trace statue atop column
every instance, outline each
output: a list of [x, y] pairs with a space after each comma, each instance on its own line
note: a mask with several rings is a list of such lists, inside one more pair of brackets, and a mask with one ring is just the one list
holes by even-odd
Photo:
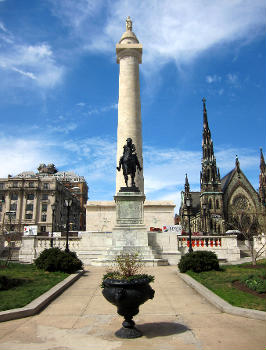
[[131, 186], [136, 188], [135, 181], [135, 175], [137, 167], [140, 172], [142, 169], [139, 162], [136, 152], [136, 149], [134, 144], [133, 143], [131, 138], [129, 138], [125, 141], [127, 142], [123, 147], [123, 154], [120, 158], [119, 165], [117, 168], [118, 171], [120, 171], [122, 166], [123, 171], [123, 175], [125, 180], [126, 185], [128, 188], [128, 177], [130, 174], [131, 178], [132, 184]]
[[132, 21], [129, 15], [126, 20], [126, 30], [128, 31], [132, 31]]

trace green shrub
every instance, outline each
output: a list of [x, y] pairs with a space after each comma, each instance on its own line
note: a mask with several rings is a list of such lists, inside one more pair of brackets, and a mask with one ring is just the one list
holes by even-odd
[[4, 276], [0, 276], [0, 290], [8, 290], [12, 288], [20, 285], [24, 283], [25, 281], [21, 279], [11, 278], [7, 278], [9, 277], [2, 275]]
[[184, 273], [185, 272], [189, 270], [191, 270], [198, 273], [204, 271], [216, 270], [220, 270], [219, 263], [218, 259], [216, 254], [210, 251], [195, 251], [197, 252], [188, 253], [181, 257], [181, 259], [178, 265], [180, 272]]
[[40, 269], [51, 272], [58, 271], [69, 273], [72, 273], [78, 270], [82, 269], [83, 264], [82, 264], [81, 260], [77, 258], [76, 252], [67, 252], [63, 251], [58, 248], [51, 248], [49, 249], [45, 249], [35, 261], [36, 266]]
[[251, 289], [259, 293], [266, 293], [266, 280], [264, 280], [258, 276], [250, 276], [250, 277], [243, 281], [246, 286]]

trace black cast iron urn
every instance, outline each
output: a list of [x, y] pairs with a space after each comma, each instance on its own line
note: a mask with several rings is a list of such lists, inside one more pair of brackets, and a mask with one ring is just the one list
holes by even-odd
[[135, 326], [135, 322], [132, 320], [133, 316], [137, 315], [139, 311], [139, 306], [149, 299], [153, 299], [155, 291], [149, 286], [150, 278], [141, 278], [130, 280], [131, 281], [125, 280], [110, 279], [108, 278], [103, 281], [104, 288], [102, 292], [104, 297], [111, 303], [117, 307], [117, 313], [122, 316], [126, 319], [122, 322], [123, 327], [114, 333], [118, 338], [136, 338], [142, 336], [142, 333]]

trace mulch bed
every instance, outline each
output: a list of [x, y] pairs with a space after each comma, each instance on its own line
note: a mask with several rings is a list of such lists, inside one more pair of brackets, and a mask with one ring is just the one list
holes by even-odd
[[259, 293], [247, 287], [246, 285], [239, 281], [236, 281], [232, 283], [235, 288], [244, 292], [246, 292], [253, 295], [257, 296], [261, 298], [266, 299], [266, 293]]
[[249, 264], [251, 265], [241, 265], [241, 268], [247, 268], [251, 269], [249, 268], [254, 269], [260, 269], [264, 268], [265, 270], [265, 264], [259, 264], [255, 265]]

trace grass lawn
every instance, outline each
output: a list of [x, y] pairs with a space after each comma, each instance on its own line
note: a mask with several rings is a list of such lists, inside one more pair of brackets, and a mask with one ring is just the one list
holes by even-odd
[[59, 272], [46, 272], [42, 270], [37, 269], [35, 265], [31, 264], [27, 265], [15, 263], [11, 263], [6, 267], [0, 266], [0, 276], [5, 276], [9, 279], [13, 279], [15, 286], [7, 290], [0, 289], [0, 311], [16, 308], [22, 307], [26, 305], [39, 296], [47, 291], [61, 281], [66, 278], [70, 274]]
[[256, 263], [259, 265], [263, 265], [265, 268], [248, 268], [243, 266], [252, 264], [248, 263], [239, 265], [233, 265], [221, 266], [222, 271], [212, 271], [197, 273], [191, 271], [187, 271], [187, 274], [194, 278], [196, 280], [232, 305], [245, 308], [261, 310], [262, 311], [266, 311], [266, 299], [261, 298], [255, 295], [250, 294], [247, 292], [242, 291], [233, 286], [233, 282], [240, 281], [244, 278], [253, 275], [258, 276], [265, 275], [266, 264], [266, 260], [261, 260]]

